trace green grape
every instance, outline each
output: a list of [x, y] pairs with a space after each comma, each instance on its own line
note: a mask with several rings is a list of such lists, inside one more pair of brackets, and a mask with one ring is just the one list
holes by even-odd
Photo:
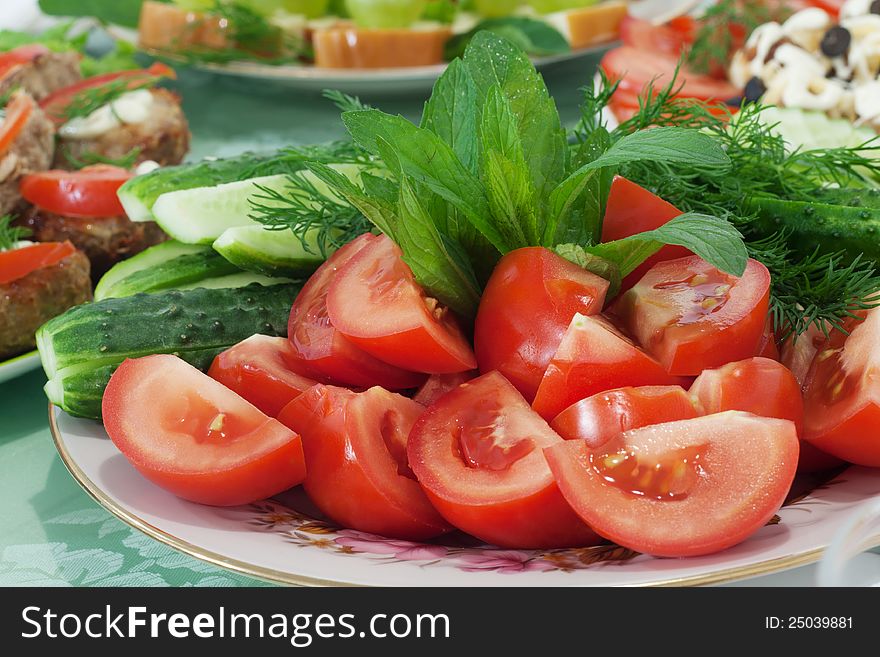
[[478, 14], [486, 18], [502, 17], [511, 15], [517, 7], [523, 4], [522, 0], [473, 0], [474, 6]]
[[282, 9], [287, 12], [293, 14], [300, 14], [304, 15], [308, 18], [317, 18], [326, 15], [328, 11], [329, 0], [279, 0]]
[[535, 9], [538, 13], [543, 14], [559, 11], [567, 10], [590, 6], [596, 4], [599, 0], [527, 0], [528, 4]]
[[216, 6], [215, 0], [174, 0], [174, 4], [188, 11], [204, 11], [212, 9]]
[[283, 8], [284, 0], [220, 0], [232, 4], [236, 4], [247, 8], [264, 17], [269, 16], [277, 10]]
[[349, 13], [345, 4], [345, 0], [329, 0], [327, 12], [330, 15], [345, 18], [349, 17]]
[[368, 28], [403, 28], [408, 27], [420, 17], [426, 6], [428, 0], [345, 0], [346, 7], [357, 26]]

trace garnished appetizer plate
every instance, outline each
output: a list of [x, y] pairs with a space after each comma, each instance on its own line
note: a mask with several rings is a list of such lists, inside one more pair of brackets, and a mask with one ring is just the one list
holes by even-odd
[[32, 351], [0, 362], [0, 383], [3, 383], [40, 367], [40, 358], [37, 351]]
[[[326, 585], [445, 586], [545, 586], [694, 585], [721, 583], [780, 571], [817, 561], [848, 513], [869, 497], [880, 495], [880, 471], [854, 467], [815, 479], [797, 481], [792, 495], [770, 524], [736, 547], [703, 558], [661, 559], [641, 555], [614, 545], [549, 551], [500, 549], [480, 544], [457, 534], [428, 544], [397, 540], [336, 527], [321, 518], [297, 489], [272, 499], [242, 507], [218, 508], [189, 503], [161, 490], [139, 475], [113, 445], [100, 423], [76, 418], [50, 406], [50, 424], [57, 448], [70, 473], [91, 496], [120, 519], [158, 540], [199, 559], [253, 576], [285, 584]], [[870, 545], [880, 545], [880, 533], [869, 540]]]

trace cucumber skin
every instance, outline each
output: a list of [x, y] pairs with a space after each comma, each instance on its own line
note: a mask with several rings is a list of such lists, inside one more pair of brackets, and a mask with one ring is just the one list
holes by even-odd
[[791, 231], [789, 243], [795, 252], [802, 255], [811, 255], [817, 248], [824, 253], [846, 252], [849, 263], [861, 254], [866, 259], [880, 263], [880, 209], [806, 202], [796, 202], [767, 198], [752, 198], [746, 204], [746, 209], [757, 213], [757, 219], [749, 225], [761, 235], [768, 235], [783, 229]]
[[211, 278], [237, 273], [241, 270], [208, 246], [200, 252], [182, 255], [133, 273], [114, 284], [96, 293], [95, 300], [99, 301], [106, 298], [130, 296], [140, 292], [151, 293], [173, 289]]
[[188, 253], [197, 253], [202, 249], [198, 246], [184, 244], [171, 239], [148, 248], [133, 256], [117, 263], [106, 272], [98, 282], [94, 292], [95, 300], [100, 300], [106, 297], [123, 281], [141, 270], [158, 266], [167, 261]]
[[842, 188], [823, 189], [817, 197], [816, 200], [823, 203], [834, 205], [839, 205], [856, 208], [864, 208], [880, 210], [880, 189]]
[[[112, 372], [125, 359], [160, 353], [172, 353], [205, 371], [217, 354], [255, 333], [286, 337], [290, 308], [300, 288], [299, 284], [264, 286], [253, 284], [242, 288], [177, 290], [156, 294], [139, 294], [129, 297], [108, 299], [75, 307], [43, 325], [38, 331], [41, 356], [50, 382], [46, 387], [50, 400], [72, 415], [97, 419], [101, 416], [101, 397]], [[66, 374], [65, 368], [75, 368]]]

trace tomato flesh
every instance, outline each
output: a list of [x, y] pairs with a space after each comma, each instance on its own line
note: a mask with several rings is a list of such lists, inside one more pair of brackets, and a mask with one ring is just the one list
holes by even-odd
[[[612, 183], [606, 207], [602, 229], [602, 241], [606, 242], [622, 239], [639, 233], [656, 229], [682, 214], [679, 209], [642, 187], [620, 176], [616, 176]], [[620, 292], [624, 292], [636, 284], [653, 265], [659, 262], [692, 255], [689, 250], [681, 246], [667, 245], [648, 258], [623, 280]]]
[[550, 420], [576, 402], [601, 392], [627, 386], [680, 385], [687, 383], [686, 379], [668, 374], [659, 363], [633, 343], [603, 316], [591, 316], [575, 315], [543, 377], [532, 407], [545, 419]]
[[20, 190], [23, 197], [35, 206], [52, 213], [70, 217], [89, 218], [100, 218], [122, 216], [125, 212], [117, 196], [117, 190], [128, 180], [133, 177], [133, 173], [122, 168], [108, 165], [92, 165], [76, 171], [52, 170], [29, 174], [23, 177], [20, 184]]
[[844, 326], [850, 335], [837, 331], [832, 332], [816, 353], [804, 386], [805, 412], [804, 438], [822, 451], [855, 464], [875, 467], [880, 465], [880, 351], [876, 348], [880, 341], [880, 312], [875, 309], [855, 313], [864, 319], [847, 321]]
[[565, 440], [584, 440], [592, 450], [616, 437], [622, 432], [650, 425], [697, 417], [697, 411], [686, 391], [678, 386], [644, 386], [620, 388], [603, 392], [579, 401], [566, 409], [551, 422], [551, 427]]
[[406, 446], [410, 430], [425, 408], [411, 400], [377, 387], [358, 393], [330, 386], [317, 385], [286, 406], [279, 415], [279, 420], [302, 435], [308, 474], [303, 485], [310, 498], [321, 511], [342, 526], [398, 539], [423, 540], [437, 536], [451, 529], [426, 498], [407, 463]]
[[571, 440], [544, 450], [545, 456], [565, 498], [580, 517], [604, 537], [630, 549], [657, 556], [684, 557], [714, 553], [741, 542], [766, 524], [783, 503], [794, 477], [798, 456], [798, 442], [794, 425], [788, 420], [761, 418], [744, 412], [729, 412], [645, 427], [628, 431], [592, 450], [586, 441]]
[[302, 482], [305, 477], [305, 464], [300, 437], [221, 384], [175, 356], [162, 354], [125, 360], [111, 377], [102, 399], [102, 412], [105, 429], [116, 446], [140, 473], [160, 487], [182, 498], [204, 504], [223, 506], [246, 504], [275, 495]]
[[445, 394], [477, 376], [477, 372], [464, 372], [448, 374], [439, 374], [431, 375], [413, 396], [413, 400], [425, 407], [431, 406], [436, 401]]
[[275, 418], [283, 407], [317, 382], [298, 373], [294, 350], [286, 338], [256, 334], [237, 344], [216, 356], [207, 374], [243, 397], [267, 415]]
[[510, 252], [501, 259], [492, 274], [483, 294], [476, 320], [474, 342], [476, 355], [482, 372], [499, 371], [530, 401], [534, 399], [543, 376], [575, 313], [587, 315], [601, 313], [608, 287], [608, 281], [568, 261], [549, 250], [541, 247], [527, 247]]
[[0, 285], [5, 285], [21, 278], [36, 270], [54, 265], [75, 252], [75, 248], [69, 241], [40, 243], [0, 252]]
[[333, 326], [348, 339], [372, 356], [397, 367], [428, 373], [452, 373], [476, 369], [476, 362], [471, 347], [449, 311], [435, 300], [427, 296], [416, 282], [410, 269], [402, 260], [400, 248], [389, 238], [383, 235], [370, 241], [340, 269], [330, 287], [327, 297], [327, 312]]
[[547, 548], [595, 544], [597, 536], [578, 519], [563, 499], [542, 454], [542, 448], [563, 442], [530, 407], [512, 385], [496, 371], [461, 385], [441, 398], [425, 412], [412, 429], [408, 444], [409, 464], [435, 508], [454, 526], [489, 543], [509, 548]]
[[765, 327], [769, 301], [770, 274], [764, 265], [752, 259], [748, 261], [744, 274], [739, 278], [722, 272], [696, 256], [657, 263], [637, 284], [617, 301], [611, 312], [620, 319], [625, 329], [637, 339], [638, 343], [657, 359], [670, 374], [697, 376], [704, 370], [751, 357], [756, 353]]
[[393, 366], [373, 357], [343, 336], [332, 324], [328, 316], [327, 297], [330, 286], [341, 267], [363, 248], [377, 239], [374, 235], [364, 234], [336, 251], [310, 278], [297, 297], [292, 307], [288, 323], [288, 338], [295, 353], [294, 359], [298, 362], [297, 369], [307, 376], [328, 384], [368, 387], [378, 385], [393, 390], [414, 388], [424, 381], [424, 375]]
[[5, 108], [5, 114], [0, 125], [0, 156], [4, 156], [25, 127], [36, 105], [34, 100], [27, 94], [21, 93], [14, 93]]

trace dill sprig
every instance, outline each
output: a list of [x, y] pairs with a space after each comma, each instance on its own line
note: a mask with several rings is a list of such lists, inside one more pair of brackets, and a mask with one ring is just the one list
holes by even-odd
[[13, 217], [8, 214], [0, 217], [0, 251], [7, 250], [13, 248], [15, 244], [31, 235], [31, 230], [25, 227], [15, 226], [12, 225]]
[[687, 56], [687, 62], [690, 69], [699, 73], [707, 74], [720, 67], [726, 68], [733, 50], [736, 45], [733, 27], [744, 32], [747, 38], [757, 26], [772, 20], [782, 20], [791, 12], [780, 3], [773, 6], [765, 0], [720, 0], [715, 4], [710, 6], [699, 20], [699, 27]]
[[349, 111], [366, 110], [373, 108], [369, 105], [364, 103], [357, 97], [349, 95], [341, 91], [333, 89], [327, 89], [322, 92], [323, 97], [331, 101], [342, 112]]
[[270, 230], [291, 230], [300, 242], [306, 252], [313, 253], [312, 244], [316, 245], [321, 256], [326, 257], [331, 251], [344, 245], [358, 236], [371, 230], [372, 224], [355, 208], [335, 195], [317, 187], [302, 170], [288, 175], [288, 185], [283, 192], [257, 184], [258, 193], [248, 198], [252, 210], [248, 217]]
[[155, 85], [157, 79], [150, 77], [139, 83], [125, 78], [113, 80], [101, 86], [85, 89], [71, 98], [70, 102], [66, 106], [63, 111], [63, 118], [67, 120], [88, 116], [98, 109], [112, 102], [121, 96], [129, 92], [151, 87]]
[[100, 153], [89, 151], [84, 152], [78, 157], [74, 155], [69, 148], [65, 146], [61, 151], [62, 157], [75, 169], [81, 169], [87, 166], [98, 164], [106, 164], [116, 166], [127, 169], [133, 168], [136, 163], [142, 151], [141, 147], [136, 146], [119, 158], [113, 158], [102, 155]]

